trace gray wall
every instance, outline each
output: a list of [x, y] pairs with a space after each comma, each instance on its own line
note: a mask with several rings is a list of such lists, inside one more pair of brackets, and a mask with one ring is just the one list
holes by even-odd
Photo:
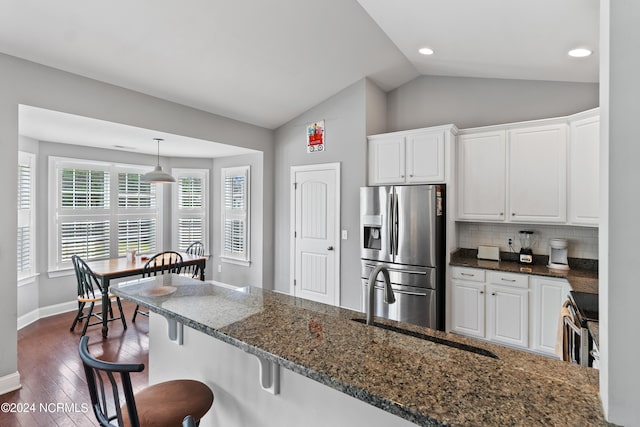
[[387, 131], [404, 130], [453, 123], [460, 129], [481, 126], [563, 116], [593, 108], [598, 106], [598, 85], [589, 83], [574, 83], [457, 77], [421, 76], [388, 93], [387, 98]]
[[[349, 231], [349, 240], [341, 240], [341, 305], [349, 308], [360, 309], [360, 303], [359, 228], [359, 187], [366, 185], [365, 80], [360, 80], [347, 88], [277, 129], [275, 137], [276, 144], [275, 181], [276, 194], [275, 213], [275, 229], [276, 233], [275, 250], [275, 289], [289, 293], [290, 243], [290, 170], [292, 166], [337, 162], [341, 162], [341, 229]], [[306, 153], [305, 130], [309, 122], [325, 119], [326, 135], [326, 152], [311, 154]]]
[[[0, 181], [6, 183], [6, 188], [16, 188], [17, 179], [18, 123], [18, 105], [23, 104], [120, 123], [234, 145], [264, 151], [265, 175], [265, 200], [274, 195], [270, 185], [273, 181], [273, 132], [267, 129], [232, 120], [125, 89], [68, 73], [6, 55], [0, 53], [0, 143], [3, 155], [0, 159]], [[17, 371], [17, 313], [16, 256], [15, 246], [17, 225], [15, 191], [10, 191], [4, 204], [0, 208], [0, 270], [4, 272], [5, 278], [0, 285], [0, 338], [4, 344], [0, 348], [0, 378]], [[273, 241], [272, 228], [265, 228], [264, 245]], [[265, 207], [265, 223], [273, 222], [273, 211]]]
[[[211, 259], [210, 264], [212, 272], [207, 277], [214, 280], [238, 286], [250, 285], [259, 287], [263, 287], [263, 259], [262, 242], [263, 218], [263, 157], [262, 153], [217, 158], [213, 162], [213, 173], [211, 177], [212, 185], [212, 199], [216, 207], [210, 212], [212, 222]], [[221, 262], [221, 206], [220, 201], [222, 196], [221, 175], [221, 168], [250, 165], [250, 231], [251, 235], [250, 246], [250, 267]], [[265, 282], [271, 286], [271, 280], [265, 280]], [[218, 266], [221, 266], [222, 272], [218, 273]], [[271, 241], [268, 246], [273, 246]], [[269, 253], [273, 252], [270, 248]]]
[[637, 253], [640, 234], [638, 215], [640, 208], [640, 193], [635, 186], [640, 182], [638, 127], [638, 117], [640, 113], [640, 84], [637, 71], [640, 67], [640, 28], [637, 22], [640, 15], [640, 3], [635, 0], [609, 0], [601, 2], [601, 59], [601, 77], [603, 81], [603, 131], [604, 157], [609, 156], [603, 183], [608, 190], [609, 203], [602, 207], [603, 226], [601, 230], [600, 309], [601, 350], [604, 355], [600, 381], [604, 407], [610, 421], [618, 425], [640, 426], [640, 395], [637, 390], [640, 379], [640, 365], [637, 360], [640, 349], [637, 330], [638, 302], [640, 298], [640, 287], [638, 283]]

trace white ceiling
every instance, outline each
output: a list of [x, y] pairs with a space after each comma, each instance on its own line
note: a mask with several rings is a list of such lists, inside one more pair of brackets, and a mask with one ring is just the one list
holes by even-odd
[[[404, 0], [393, 2], [386, 0], [357, 0], [421, 74], [494, 78], [587, 82], [598, 82], [599, 10], [599, 0]], [[572, 58], [567, 55], [568, 51], [578, 47], [587, 47], [595, 53], [587, 58]], [[435, 52], [431, 57], [418, 54], [418, 49], [424, 46], [432, 48]]]
[[165, 140], [160, 143], [160, 156], [165, 157], [212, 158], [252, 153], [256, 151], [249, 149], [203, 140], [120, 124], [24, 105], [19, 105], [19, 134], [41, 141], [55, 142], [131, 152], [157, 155], [158, 147], [153, 138], [161, 138]]
[[[281, 125], [363, 77], [370, 77], [385, 91], [393, 89], [422, 74], [588, 82], [598, 81], [598, 0], [269, 0], [191, 0], [187, 3], [171, 0], [50, 1], [46, 0], [0, 0], [0, 52], [5, 53], [235, 119], [273, 129]], [[565, 53], [575, 46], [589, 46], [596, 54], [586, 59], [570, 59]], [[418, 55], [417, 48], [427, 45], [437, 52], [429, 57]], [[158, 134], [143, 135], [149, 140]]]

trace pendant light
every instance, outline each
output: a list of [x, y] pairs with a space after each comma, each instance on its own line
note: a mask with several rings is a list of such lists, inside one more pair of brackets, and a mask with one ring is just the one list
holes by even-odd
[[159, 151], [159, 147], [160, 141], [165, 141], [160, 138], [153, 138], [157, 143], [157, 164], [154, 170], [144, 174], [141, 178], [141, 181], [145, 182], [156, 183], [175, 183], [176, 181], [174, 177], [167, 173], [165, 173], [159, 163], [160, 158]]

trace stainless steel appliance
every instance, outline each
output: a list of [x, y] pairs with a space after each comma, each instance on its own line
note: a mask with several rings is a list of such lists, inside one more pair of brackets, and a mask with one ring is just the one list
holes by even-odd
[[361, 274], [363, 290], [363, 307], [367, 306], [368, 287], [367, 282], [372, 271], [381, 263], [387, 266], [396, 301], [392, 306], [383, 302], [384, 283], [379, 279], [376, 283], [376, 304], [374, 315], [425, 326], [444, 331], [445, 282], [445, 185], [415, 185], [411, 186], [396, 186], [362, 187], [360, 193], [360, 204], [361, 226], [360, 232], [361, 254]]

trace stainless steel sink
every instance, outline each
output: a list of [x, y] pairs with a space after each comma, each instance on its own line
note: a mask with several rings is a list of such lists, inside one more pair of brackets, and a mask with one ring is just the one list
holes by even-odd
[[[444, 345], [461, 350], [496, 359], [500, 359], [497, 355], [485, 349], [441, 338], [428, 335], [394, 326], [376, 322], [373, 322], [372, 326], [421, 339]], [[354, 318], [350, 320], [360, 323], [366, 324], [366, 319]]]

